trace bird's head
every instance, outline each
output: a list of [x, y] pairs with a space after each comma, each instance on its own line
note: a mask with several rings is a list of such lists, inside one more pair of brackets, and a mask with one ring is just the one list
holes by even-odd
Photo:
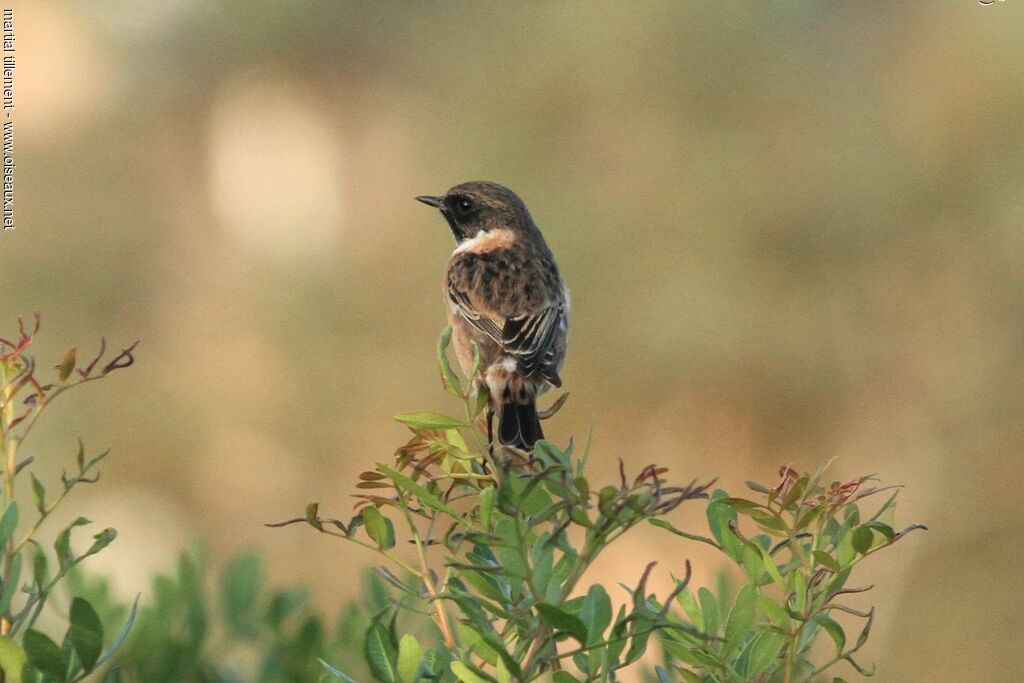
[[487, 181], [472, 181], [457, 185], [440, 196], [417, 196], [416, 200], [440, 210], [447, 221], [453, 234], [458, 242], [473, 238], [481, 232], [502, 229], [517, 231], [536, 230], [525, 204], [513, 191], [499, 184]]

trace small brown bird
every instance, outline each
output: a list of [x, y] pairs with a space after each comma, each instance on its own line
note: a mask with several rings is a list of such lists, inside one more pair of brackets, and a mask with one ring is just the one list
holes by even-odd
[[562, 386], [559, 374], [564, 363], [567, 344], [569, 297], [551, 252], [522, 200], [511, 190], [494, 182], [476, 181], [459, 184], [441, 196], [421, 196], [416, 199], [441, 211], [457, 242], [445, 274], [444, 287], [456, 355], [465, 374], [473, 371], [473, 342], [480, 344], [482, 360], [476, 381], [489, 389], [488, 429], [491, 433], [494, 414], [498, 417], [498, 436], [501, 443], [529, 451], [543, 435], [536, 407], [536, 397], [553, 386]]

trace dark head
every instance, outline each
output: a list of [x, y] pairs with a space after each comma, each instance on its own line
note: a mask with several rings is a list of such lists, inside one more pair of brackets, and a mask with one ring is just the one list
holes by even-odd
[[441, 196], [416, 196], [416, 200], [439, 209], [447, 221], [456, 240], [461, 241], [472, 238], [482, 231], [501, 229], [517, 231], [537, 231], [524, 202], [511, 190], [499, 184], [487, 181], [471, 181], [455, 186]]

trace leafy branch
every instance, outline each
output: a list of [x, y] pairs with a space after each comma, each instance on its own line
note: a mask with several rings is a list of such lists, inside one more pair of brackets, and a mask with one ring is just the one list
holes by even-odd
[[[59, 533], [53, 545], [58, 567], [51, 577], [47, 553], [34, 536], [78, 485], [98, 482], [99, 474], [95, 469], [108, 453], [87, 458], [84, 445], [80, 440], [74, 475], [62, 473], [60, 490], [56, 497], [48, 501], [46, 487], [34, 472], [29, 472], [36, 516], [28, 528], [18, 535], [21, 513], [15, 496], [19, 474], [34, 463], [34, 457], [18, 460], [18, 451], [50, 404], [64, 392], [133, 365], [136, 342], [106, 360], [106, 341], [101, 339], [99, 352], [80, 368], [76, 347], [69, 350], [55, 367], [56, 376], [51, 382], [40, 378], [35, 358], [27, 353], [42, 324], [38, 312], [30, 329], [19, 317], [16, 341], [0, 337], [0, 442], [2, 449], [3, 494], [0, 515], [0, 544], [3, 548], [3, 562], [0, 571], [0, 682], [35, 681], [41, 679], [64, 682], [81, 681], [119, 647], [131, 626], [133, 610], [121, 634], [104, 654], [102, 624], [88, 600], [73, 598], [63, 647], [33, 627], [51, 595], [72, 569], [88, 557], [101, 551], [117, 537], [115, 529], [100, 530], [85, 553], [76, 556], [71, 547], [72, 530], [90, 522], [81, 516]], [[24, 564], [31, 560], [31, 581], [21, 588], [23, 599], [17, 594]], [[14, 639], [24, 629], [20, 642]]]
[[[787, 465], [780, 470], [780, 480], [772, 487], [748, 481], [747, 486], [759, 496], [754, 500], [729, 496], [721, 489], [712, 493], [707, 515], [713, 539], [684, 532], [659, 519], [651, 522], [688, 539], [711, 545], [740, 566], [749, 581], [738, 593], [723, 625], [723, 616], [730, 597], [701, 589], [696, 596], [685, 590], [677, 600], [686, 618], [683, 622], [709, 634], [724, 633], [723, 645], [698, 639], [684, 631], [662, 633], [668, 667], [688, 681], [777, 681], [787, 683], [817, 675], [844, 661], [863, 676], [873, 674], [853, 657], [869, 639], [875, 608], [863, 612], [836, 599], [869, 591], [873, 586], [851, 587], [847, 584], [854, 568], [866, 558], [888, 548], [924, 525], [913, 524], [898, 531], [891, 525], [899, 487], [873, 485], [874, 476], [864, 476], [845, 482], [821, 483], [828, 462], [816, 472], [802, 475]], [[811, 660], [810, 649], [821, 632], [827, 634], [836, 647], [834, 656], [819, 665]], [[863, 621], [852, 647], [836, 614], [847, 614]], [[861, 502], [886, 490], [892, 493], [868, 518], [862, 520]], [[740, 529], [740, 518], [761, 533], [750, 537]]]
[[[650, 569], [642, 577], [629, 612], [622, 607], [614, 619], [608, 591], [596, 584], [574, 598], [587, 571], [608, 546], [642, 521], [662, 517], [685, 501], [706, 498], [709, 484], [672, 485], [663, 479], [666, 470], [650, 464], [630, 478], [621, 462], [619, 484], [593, 489], [585, 473], [586, 454], [578, 458], [572, 440], [565, 449], [541, 440], [530, 453], [489, 444], [481, 415], [487, 402], [486, 390], [472, 382], [460, 383], [447, 359], [451, 330], [446, 330], [437, 348], [443, 390], [461, 400], [464, 419], [433, 412], [404, 413], [395, 418], [411, 430], [411, 439], [396, 451], [393, 464], [380, 463], [359, 475], [356, 514], [347, 521], [319, 516], [319, 504], [310, 504], [303, 516], [270, 525], [304, 524], [378, 553], [404, 577], [382, 566], [380, 573], [404, 598], [390, 615], [381, 614], [367, 632], [366, 655], [375, 678], [390, 683], [428, 677], [464, 681], [532, 681], [546, 672], [554, 672], [558, 681], [613, 680], [616, 671], [640, 659], [652, 631], [675, 626], [645, 588]], [[416, 613], [418, 601], [433, 616], [441, 646], [430, 650], [408, 635], [398, 639], [394, 624], [399, 611]], [[415, 551], [414, 561], [399, 553], [396, 526]], [[543, 415], [550, 418], [565, 402], [562, 396]]]

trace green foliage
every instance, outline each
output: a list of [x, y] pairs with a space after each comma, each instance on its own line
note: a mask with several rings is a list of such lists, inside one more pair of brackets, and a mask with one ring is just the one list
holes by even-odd
[[[845, 661], [857, 672], [868, 676], [872, 674], [853, 658], [869, 637], [875, 609], [860, 610], [839, 601], [843, 596], [868, 591], [872, 586], [850, 587], [850, 578], [856, 566], [867, 557], [893, 545], [911, 531], [925, 527], [915, 524], [898, 531], [891, 526], [897, 495], [896, 487], [870, 487], [871, 477], [862, 477], [843, 483], [821, 484], [824, 467], [813, 475], [799, 473], [784, 466], [780, 481], [772, 488], [748, 481], [748, 487], [757, 494], [754, 500], [729, 496], [719, 489], [712, 494], [707, 513], [712, 539], [680, 531], [660, 520], [651, 520], [655, 525], [717, 548], [741, 569], [747, 581], [732, 600], [724, 589], [716, 595], [702, 587], [696, 597], [687, 589], [677, 597], [681, 623], [690, 628], [665, 629], [660, 633], [668, 670], [677, 672], [684, 680], [709, 682], [762, 681], [769, 683], [808, 680]], [[894, 491], [869, 517], [864, 518], [859, 502], [889, 489]], [[822, 661], [815, 661], [811, 648], [823, 632], [834, 644], [833, 652]], [[849, 618], [861, 621], [853, 626], [856, 638], [847, 636]], [[741, 528], [741, 521], [759, 533], [748, 537]], [[731, 604], [725, 622], [719, 621], [726, 604]]]
[[[174, 574], [157, 576], [140, 607], [130, 636], [110, 664], [108, 672], [112, 680], [154, 683], [283, 683], [295, 681], [334, 680], [318, 660], [344, 662], [358, 681], [366, 681], [370, 670], [352, 662], [361, 660], [365, 637], [375, 618], [390, 605], [382, 578], [372, 573], [364, 577], [361, 602], [345, 604], [337, 619], [328, 619], [315, 609], [309, 590], [302, 588], [270, 588], [263, 582], [262, 560], [255, 554], [244, 554], [234, 559], [215, 577], [203, 552], [198, 549], [181, 554]], [[71, 576], [71, 592], [84, 596], [98, 608], [103, 621], [113, 625], [122, 622], [130, 608], [111, 596], [106, 580], [75, 571]]]
[[[558, 672], [560, 681], [611, 680], [617, 671], [641, 659], [652, 631], [675, 627], [667, 612], [645, 589], [651, 566], [631, 593], [631, 604], [614, 612], [606, 588], [592, 584], [582, 596], [575, 595], [588, 568], [608, 546], [642, 521], [661, 517], [688, 499], [707, 498], [704, 485], [671, 486], [661, 479], [666, 470], [647, 465], [632, 479], [622, 469], [617, 485], [592, 486], [585, 473], [586, 456], [578, 457], [573, 442], [564, 449], [543, 440], [530, 453], [488, 445], [480, 415], [486, 403], [480, 387], [459, 385], [446, 357], [450, 331], [445, 331], [438, 350], [443, 388], [463, 401], [463, 418], [428, 412], [405, 413], [396, 418], [413, 432], [411, 439], [396, 452], [393, 464], [382, 463], [360, 475], [357, 514], [347, 521], [320, 517], [318, 504], [310, 504], [305, 516], [280, 524], [303, 523], [378, 553], [404, 577], [383, 566], [379, 572], [402, 597], [395, 607], [377, 615], [365, 634], [364, 655], [374, 679], [388, 683], [410, 683], [428, 678], [443, 681], [531, 681], [548, 672]], [[426, 644], [409, 634], [399, 637], [395, 623], [399, 614], [430, 613], [437, 628]], [[415, 559], [409, 560], [398, 544], [409, 542], [415, 550]], [[337, 677], [344, 667], [333, 664], [325, 670]]]
[[[35, 472], [26, 470], [35, 462], [35, 455], [20, 460], [18, 451], [50, 404], [64, 392], [103, 377], [133, 364], [135, 343], [101, 365], [107, 349], [102, 341], [99, 352], [88, 364], [79, 368], [77, 349], [71, 348], [56, 367], [56, 377], [51, 381], [39, 376], [35, 359], [26, 352], [40, 329], [40, 316], [36, 314], [32, 331], [19, 319], [17, 342], [0, 337], [0, 438], [3, 485], [0, 518], [0, 544], [3, 556], [0, 580], [0, 665], [5, 681], [81, 681], [115, 652], [124, 637], [115, 638], [104, 652], [104, 629], [91, 603], [79, 597], [72, 600], [67, 618], [69, 622], [61, 645], [33, 627], [55, 590], [63, 586], [68, 576], [86, 558], [101, 551], [116, 538], [116, 530], [108, 528], [98, 532], [84, 553], [76, 554], [72, 544], [73, 530], [91, 523], [81, 516], [58, 533], [53, 548], [54, 569], [48, 551], [35, 539], [38, 531], [78, 485], [94, 483], [99, 479], [95, 468], [107, 453], [89, 457], [80, 441], [72, 476], [63, 472], [58, 486], [51, 485], [51, 493]], [[16, 494], [27, 472], [34, 505], [20, 507]], [[124, 635], [131, 626], [132, 612], [120, 629]]]

